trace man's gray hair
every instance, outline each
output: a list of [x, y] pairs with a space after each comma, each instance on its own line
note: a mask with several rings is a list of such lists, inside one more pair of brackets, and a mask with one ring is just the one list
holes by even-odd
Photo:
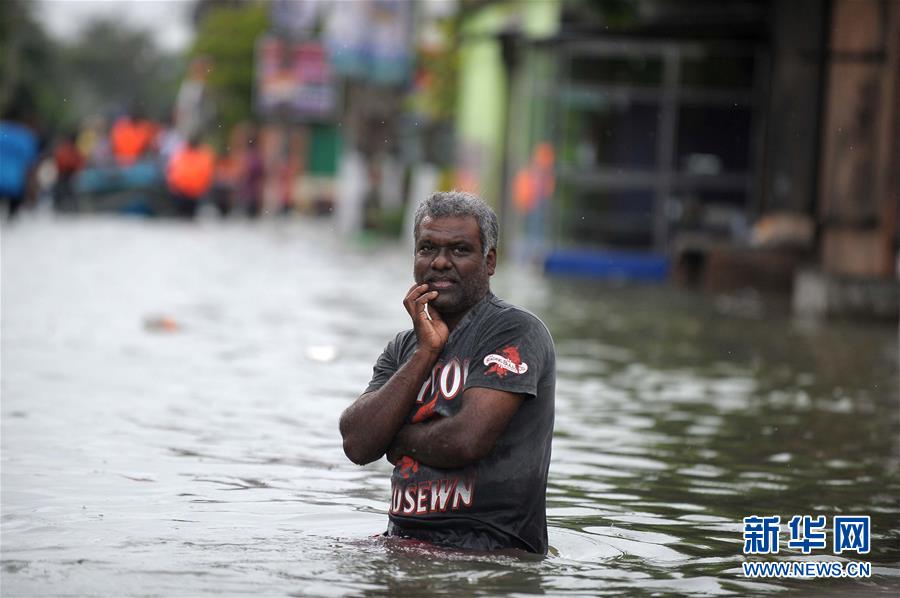
[[496, 214], [482, 199], [473, 194], [460, 191], [449, 191], [447, 192], [436, 192], [432, 194], [417, 207], [414, 220], [414, 238], [418, 240], [420, 224], [426, 216], [432, 219], [448, 217], [463, 217], [470, 216], [474, 217], [479, 227], [483, 254], [487, 255], [492, 248], [496, 250], [499, 236], [499, 226]]

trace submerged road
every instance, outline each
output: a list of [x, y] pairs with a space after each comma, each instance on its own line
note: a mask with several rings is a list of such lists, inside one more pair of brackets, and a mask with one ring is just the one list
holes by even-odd
[[[547, 280], [501, 263], [494, 290], [542, 316], [556, 338], [559, 366], [556, 433], [548, 494], [551, 556], [541, 559], [424, 549], [382, 541], [390, 495], [388, 463], [357, 467], [343, 457], [336, 421], [342, 409], [364, 388], [377, 355], [396, 331], [409, 326], [400, 301], [411, 283], [411, 256], [400, 245], [347, 243], [333, 236], [331, 221], [200, 222], [196, 225], [90, 216], [75, 218], [27, 217], [2, 231], [2, 588], [8, 596], [126, 596], [414, 594], [643, 594], [664, 590], [687, 595], [735, 595], [783, 590], [892, 593], [900, 587], [900, 482], [897, 330], [891, 326], [800, 322], [753, 294], [712, 297], [652, 287], [620, 288]], [[743, 516], [766, 516], [871, 514], [873, 578], [865, 580], [748, 580], [741, 575]], [[778, 559], [800, 555], [784, 549]]]

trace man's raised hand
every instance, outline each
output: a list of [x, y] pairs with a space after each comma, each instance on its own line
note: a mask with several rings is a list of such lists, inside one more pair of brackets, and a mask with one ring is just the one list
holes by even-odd
[[438, 295], [438, 291], [428, 291], [428, 284], [415, 284], [410, 289], [403, 302], [406, 309], [412, 319], [415, 333], [417, 337], [419, 348], [429, 352], [436, 356], [443, 350], [449, 336], [449, 329], [437, 311], [433, 306], [429, 306], [426, 312], [426, 303], [435, 299]]

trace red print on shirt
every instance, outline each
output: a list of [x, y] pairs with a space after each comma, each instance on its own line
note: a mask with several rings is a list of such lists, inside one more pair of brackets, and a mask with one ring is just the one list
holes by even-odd
[[419, 468], [418, 461], [408, 456], [403, 456], [397, 464], [400, 468], [400, 474], [404, 479], [408, 479], [412, 473], [417, 473]]
[[511, 345], [501, 349], [500, 354], [491, 354], [485, 357], [483, 363], [489, 366], [485, 373], [488, 374], [495, 374], [502, 379], [509, 373], [523, 374], [528, 370], [528, 365], [522, 361], [517, 346]]

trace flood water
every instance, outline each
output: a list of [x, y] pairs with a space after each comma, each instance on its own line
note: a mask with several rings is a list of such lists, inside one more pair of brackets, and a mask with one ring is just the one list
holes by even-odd
[[[887, 324], [805, 322], [791, 318], [784, 305], [747, 294], [714, 297], [661, 288], [621, 288], [544, 280], [501, 263], [494, 292], [541, 315], [556, 339], [558, 356], [557, 416], [548, 494], [551, 554], [545, 559], [425, 549], [379, 539], [387, 520], [390, 466], [384, 462], [358, 468], [343, 457], [337, 417], [367, 384], [374, 360], [388, 340], [408, 323], [400, 301], [411, 283], [411, 258], [401, 246], [343, 242], [333, 238], [330, 221], [202, 222], [195, 225], [95, 217], [72, 219], [34, 217], [2, 229], [2, 590], [4, 596], [397, 595], [451, 594], [706, 595], [896, 593], [900, 587], [900, 413], [897, 327]], [[753, 514], [782, 516], [851, 514], [872, 515], [872, 576], [869, 580], [746, 580], [742, 574], [742, 518]], [[778, 559], [799, 558], [783, 547]], [[835, 559], [828, 549], [814, 558]]]

